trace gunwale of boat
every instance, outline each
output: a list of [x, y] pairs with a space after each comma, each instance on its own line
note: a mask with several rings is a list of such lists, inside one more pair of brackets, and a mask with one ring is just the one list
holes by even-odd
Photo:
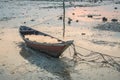
[[35, 44], [37, 44], [49, 46], [65, 46], [69, 43], [72, 43], [73, 41], [74, 40], [68, 41], [64, 43], [60, 42], [62, 43], [44, 43], [33, 41], [25, 39], [24, 38], [25, 42], [29, 42]]
[[[41, 32], [31, 28], [25, 26], [20, 26], [20, 34], [25, 42], [29, 42], [34, 44], [46, 45], [46, 46], [67, 46], [67, 45], [70, 45], [71, 43], [73, 43], [73, 40], [69, 40], [69, 41], [64, 41], [52, 36]], [[37, 35], [47, 36], [48, 37], [55, 39], [58, 41], [58, 43], [46, 43], [46, 42], [41, 43], [42, 42], [32, 41], [26, 38], [25, 38], [25, 35], [36, 35], [37, 36]], [[29, 32], [34, 32], [34, 33], [27, 33], [27, 34], [22, 33], [23, 32], [29, 31]], [[26, 28], [26, 30], [23, 29]], [[36, 32], [38, 33], [36, 34]], [[23, 31], [21, 32], [21, 31]]]

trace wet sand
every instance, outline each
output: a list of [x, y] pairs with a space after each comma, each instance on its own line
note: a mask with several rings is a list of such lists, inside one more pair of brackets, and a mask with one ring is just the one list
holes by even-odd
[[[55, 59], [48, 56], [44, 55], [43, 54], [30, 49], [26, 47], [23, 41], [19, 35], [18, 30], [17, 28], [6, 28], [1, 30], [4, 32], [0, 35], [1, 37], [0, 43], [1, 42], [0, 48], [1, 46], [0, 59], [0, 70], [1, 76], [0, 78], [3, 79], [7, 80], [11, 79], [15, 80], [13, 79], [22, 80], [20, 79], [32, 80], [37, 80], [42, 79], [47, 80], [51, 79], [56, 80], [64, 80], [62, 79], [69, 80], [74, 80], [79, 79], [86, 80], [90, 79], [90, 80], [94, 79], [98, 80], [101, 79], [110, 80], [114, 79], [119, 80], [119, 78], [120, 72], [118, 71], [113, 67], [106, 66], [94, 63], [84, 62], [84, 61], [79, 63], [77, 66], [74, 66], [74, 62], [69, 58], [70, 55], [69, 50], [68, 50], [63, 53], [64, 55], [64, 57], [59, 59]], [[107, 53], [107, 49], [109, 53], [110, 51], [113, 56], [113, 52], [115, 57], [115, 53], [118, 58], [119, 52], [117, 54], [117, 50], [119, 50], [119, 48], [115, 47], [120, 45], [116, 44], [114, 48], [112, 49], [110, 46], [106, 48], [104, 48], [105, 53], [110, 55], [111, 54]], [[90, 46], [86, 43], [93, 44], [86, 41], [81, 43], [81, 41], [85, 41], [84, 40], [80, 40], [81, 46], [84, 45], [84, 47], [89, 46], [88, 48], [95, 51], [94, 49], [98, 50], [102, 47], [94, 48], [95, 44], [94, 46]], [[84, 50], [81, 49], [78, 51], [86, 54]], [[43, 28], [42, 30], [44, 30]], [[76, 41], [75, 43], [77, 43]], [[77, 45], [79, 45], [78, 43]], [[99, 44], [98, 46], [100, 46]], [[72, 49], [71, 50], [72, 52]], [[110, 50], [111, 49], [113, 50]]]
[[[89, 51], [84, 50], [83, 48], [93, 51], [108, 55], [113, 56], [112, 58], [118, 62], [118, 64], [111, 61], [111, 64], [117, 66], [112, 66], [106, 63], [97, 63], [93, 61], [91, 62], [82, 60], [77, 63], [75, 66], [75, 62], [71, 59], [74, 56], [70, 56], [73, 54], [73, 48], [71, 47], [69, 48], [65, 51], [60, 59], [55, 59], [39, 52], [33, 50], [25, 46], [24, 42], [21, 38], [18, 31], [20, 25], [26, 25], [30, 26], [34, 24], [39, 24], [37, 23], [42, 22], [41, 24], [34, 26], [31, 27], [35, 29], [42, 31], [58, 38], [63, 39], [62, 36], [62, 21], [58, 20], [61, 14], [61, 9], [60, 8], [42, 9], [41, 8], [38, 10], [37, 6], [33, 7], [37, 2], [31, 3], [33, 2], [29, 2], [30, 4], [33, 8], [32, 9], [29, 5], [25, 5], [23, 4], [27, 4], [27, 0], [26, 2], [14, 2], [10, 4], [10, 6], [7, 6], [9, 3], [5, 2], [2, 4], [6, 4], [4, 8], [0, 10], [6, 10], [6, 6], [9, 8], [15, 12], [11, 13], [13, 11], [8, 11], [9, 15], [6, 12], [5, 17], [0, 16], [0, 28], [0, 80], [54, 80], [119, 80], [120, 78], [120, 67], [119, 65], [120, 59], [115, 57], [120, 57], [120, 37], [119, 32], [117, 32], [113, 30], [107, 30], [95, 29], [94, 27], [98, 26], [98, 24], [103, 24], [102, 20], [101, 22], [103, 16], [105, 16], [109, 18], [108, 22], [111, 22], [111, 18], [115, 18], [115, 16], [106, 16], [106, 13], [115, 12], [113, 6], [117, 6], [119, 8], [119, 5], [115, 4], [99, 6], [95, 7], [83, 7], [71, 8], [67, 8], [66, 29], [66, 33], [64, 41], [65, 40], [69, 40], [73, 39], [76, 46], [77, 51], [83, 55], [85, 55], [89, 54]], [[71, 24], [67, 24], [68, 19], [69, 17], [73, 20]], [[98, 58], [97, 55], [93, 55], [93, 56], [88, 57], [94, 59]], [[18, 8], [22, 9], [23, 13], [22, 14], [18, 12], [17, 11]], [[87, 15], [91, 14], [95, 16], [93, 18], [88, 18]], [[118, 12], [112, 13], [118, 15], [120, 9], [118, 9]], [[29, 13], [26, 11], [32, 12], [33, 9], [36, 13]], [[16, 7], [18, 4], [24, 8]], [[75, 10], [83, 11], [81, 15], [80, 13], [82, 12], [78, 12]], [[118, 19], [118, 23], [120, 22], [120, 18], [116, 17]], [[14, 16], [10, 17], [13, 13], [15, 14]], [[44, 14], [47, 10], [49, 13]], [[109, 10], [107, 9], [109, 8], [113, 8], [113, 9]], [[77, 24], [76, 20], [80, 20]], [[50, 12], [52, 16], [48, 15]], [[39, 15], [39, 13], [40, 13], [44, 15]], [[100, 11], [107, 11], [105, 12], [101, 13], [103, 12]], [[75, 15], [72, 14], [74, 11]], [[101, 16], [96, 16], [97, 15], [103, 15]], [[111, 58], [110, 59], [108, 58], [110, 62]], [[2, 6], [1, 2], [0, 6]], [[100, 57], [99, 62], [101, 59]], [[58, 10], [58, 12], [55, 11]], [[39, 2], [38, 5], [40, 4]], [[10, 8], [13, 7], [12, 9]], [[97, 9], [98, 11], [95, 10]]]

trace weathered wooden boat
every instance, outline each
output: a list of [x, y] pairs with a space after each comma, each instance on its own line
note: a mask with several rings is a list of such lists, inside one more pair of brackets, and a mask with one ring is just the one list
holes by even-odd
[[[36, 30], [26, 26], [20, 26], [19, 31], [22, 38], [25, 42], [27, 46], [31, 48], [39, 51], [43, 53], [51, 56], [56, 58], [60, 58], [59, 57], [73, 42], [73, 40], [65, 41], [61, 40], [57, 38], [42, 32]], [[28, 35], [32, 37], [31, 35], [38, 36], [40, 40], [44, 38], [43, 37], [46, 38], [47, 40], [47, 41], [46, 40], [41, 41], [38, 41], [30, 40], [30, 38], [25, 36], [29, 36]], [[48, 41], [51, 39], [57, 40], [57, 42], [54, 42], [54, 41], [50, 43], [51, 42], [47, 42]], [[40, 36], [42, 36], [41, 38]], [[46, 42], [45, 42], [43, 41], [46, 41]], [[49, 37], [49, 40], [48, 39]]]

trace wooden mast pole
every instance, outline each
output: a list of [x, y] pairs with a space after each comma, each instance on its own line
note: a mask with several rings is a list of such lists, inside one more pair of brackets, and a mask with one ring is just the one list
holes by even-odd
[[63, 0], [63, 39], [65, 36], [65, 0]]

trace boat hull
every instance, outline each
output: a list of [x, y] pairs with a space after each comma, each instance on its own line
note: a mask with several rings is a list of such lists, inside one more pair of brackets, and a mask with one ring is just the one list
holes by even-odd
[[46, 45], [42, 45], [29, 42], [25, 42], [27, 46], [31, 48], [41, 52], [45, 54], [49, 55], [53, 57], [58, 58], [62, 53], [68, 46], [56, 46], [52, 45], [54, 46], [50, 45], [52, 46]]
[[[21, 26], [19, 30], [21, 36], [25, 42], [27, 46], [33, 49], [41, 52], [50, 56], [57, 58], [59, 58], [60, 55], [73, 43], [73, 40], [67, 41], [66, 42], [61, 40], [49, 35], [35, 30], [31, 28], [25, 26]], [[57, 40], [61, 42], [57, 43], [44, 43], [28, 40], [30, 39], [25, 38], [25, 35], [32, 35], [30, 34], [42, 35], [57, 39]]]

